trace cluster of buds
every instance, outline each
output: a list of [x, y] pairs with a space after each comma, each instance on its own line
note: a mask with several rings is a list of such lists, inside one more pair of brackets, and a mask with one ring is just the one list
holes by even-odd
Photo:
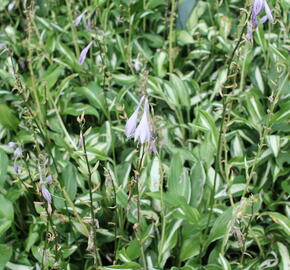
[[[147, 143], [145, 142], [149, 143], [151, 152], [156, 152], [156, 148], [155, 143], [156, 135], [155, 128], [150, 118], [148, 97], [143, 96], [142, 97], [134, 112], [128, 120], [125, 127], [125, 133], [128, 139], [129, 138], [134, 137], [135, 141], [137, 141], [137, 140], [142, 144]], [[140, 108], [142, 107], [142, 103], [143, 105], [143, 113], [140, 121], [138, 127], [137, 125]]]

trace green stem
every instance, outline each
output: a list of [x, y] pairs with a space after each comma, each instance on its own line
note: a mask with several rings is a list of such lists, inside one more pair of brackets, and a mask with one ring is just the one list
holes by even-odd
[[[93, 233], [93, 237], [95, 253], [95, 257], [97, 261], [98, 266], [100, 266], [102, 265], [101, 258], [99, 252], [97, 248], [96, 229], [97, 223], [96, 225], [94, 215], [93, 198], [92, 191], [93, 187], [92, 180], [92, 174], [88, 158], [87, 153], [85, 137], [86, 136], [82, 135], [82, 141], [85, 159], [86, 165], [87, 165], [88, 175], [89, 192], [90, 200], [91, 221], [91, 229]], [[81, 126], [81, 134], [83, 130], [83, 126]]]
[[169, 72], [172, 73], [174, 68], [173, 59], [173, 28], [174, 24], [175, 8], [175, 0], [171, 0], [171, 8], [170, 21], [169, 38], [169, 47], [168, 51], [169, 61]]
[[[205, 231], [202, 238], [204, 240], [208, 233], [211, 220], [212, 217], [214, 204], [215, 200], [214, 199], [215, 191], [217, 183], [217, 178], [218, 172], [222, 172], [221, 158], [222, 152], [222, 140], [224, 133], [225, 118], [227, 106], [227, 102], [228, 96], [224, 92], [224, 88], [222, 88], [222, 109], [223, 107], [222, 114], [221, 124], [220, 126], [218, 142], [217, 149], [217, 156], [215, 162], [215, 166], [214, 183], [211, 191], [210, 200], [210, 210], [207, 222]], [[233, 61], [233, 59], [238, 48], [242, 41], [242, 37], [244, 32], [246, 28], [246, 24], [245, 24], [242, 29], [239, 39], [230, 56], [230, 57], [227, 62], [227, 76], [229, 76], [230, 68]], [[200, 258], [201, 258], [204, 251], [203, 249], [204, 247], [204, 242], [201, 246], [200, 253]]]
[[162, 222], [161, 231], [161, 235], [158, 252], [158, 264], [160, 268], [161, 266], [161, 257], [162, 253], [161, 250], [163, 246], [165, 236], [166, 224], [165, 206], [164, 201], [164, 195], [163, 188], [164, 180], [162, 167], [162, 163], [159, 155], [157, 155], [159, 160], [160, 172], [160, 179], [161, 177], [160, 186], [160, 195], [161, 213], [161, 218]]
[[80, 52], [77, 41], [77, 32], [72, 13], [71, 4], [71, 0], [66, 0], [66, 2], [67, 10], [71, 26], [72, 37], [75, 50], [75, 52], [78, 59], [80, 55]]
[[137, 235], [140, 247], [141, 255], [143, 263], [144, 269], [147, 270], [147, 266], [145, 254], [143, 244], [142, 238], [141, 219], [141, 206], [140, 202], [141, 198], [140, 193], [140, 178], [142, 166], [144, 155], [144, 147], [142, 144], [141, 149], [140, 158], [138, 164], [138, 175], [136, 176], [137, 194], [137, 220], [138, 224], [137, 229]]

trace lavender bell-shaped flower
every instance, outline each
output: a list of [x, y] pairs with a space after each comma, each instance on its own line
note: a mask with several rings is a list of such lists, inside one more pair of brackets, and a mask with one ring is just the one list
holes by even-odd
[[148, 116], [149, 112], [149, 107], [148, 100], [146, 97], [143, 114], [140, 122], [135, 132], [135, 141], [138, 140], [143, 144], [145, 142], [150, 142], [150, 129]]
[[[250, 28], [248, 25], [248, 37], [251, 38], [252, 36], [252, 27], [256, 29], [258, 26], [258, 24], [262, 24], [266, 22], [268, 20], [272, 23], [274, 22], [273, 15], [272, 17], [271, 11], [266, 0], [254, 0], [252, 11], [251, 19], [252, 25]], [[263, 10], [265, 10], [266, 15], [262, 17], [262, 19], [258, 22], [257, 18], [258, 16], [262, 11]]]
[[128, 120], [125, 127], [125, 133], [128, 138], [132, 137], [133, 136], [136, 129], [138, 116], [138, 113], [144, 99], [144, 95], [141, 99], [134, 112]]
[[79, 60], [79, 64], [82, 65], [84, 62], [87, 56], [87, 54], [89, 50], [93, 43], [93, 41], [91, 41], [81, 52]]
[[41, 192], [44, 199], [50, 204], [51, 204], [52, 199], [51, 195], [49, 191], [46, 187], [46, 184], [50, 184], [52, 183], [52, 179], [51, 175], [49, 175], [47, 176], [45, 181], [43, 181], [42, 174], [40, 167], [39, 168], [39, 172], [41, 188]]
[[75, 20], [76, 21], [74, 21], [76, 26], [78, 26], [80, 23], [83, 17], [86, 12], [86, 10], [80, 14]]
[[8, 145], [9, 148], [13, 148], [17, 146], [18, 147], [14, 150], [13, 154], [14, 158], [14, 163], [13, 165], [15, 173], [19, 173], [22, 166], [23, 165], [18, 166], [18, 160], [22, 155], [22, 150], [20, 146], [19, 147], [19, 143], [15, 142], [9, 142]]
[[262, 18], [260, 21], [261, 24], [265, 23], [268, 19], [271, 23], [274, 23], [274, 19], [271, 12], [270, 7], [268, 5], [266, 0], [265, 1], [265, 11], [266, 15], [263, 17]]
[[50, 204], [51, 204], [51, 195], [47, 188], [46, 189], [45, 185], [41, 185], [41, 191], [42, 195], [46, 201]]
[[13, 2], [10, 2], [8, 6], [8, 10], [9, 12], [12, 11], [16, 3], [16, 1], [11, 1]]
[[264, 9], [266, 14], [260, 21], [261, 25], [269, 19], [273, 24], [274, 20], [273, 17], [271, 13], [271, 11], [266, 0], [255, 0], [253, 5], [252, 12], [252, 22], [255, 29], [258, 25], [257, 21], [257, 17], [262, 11]]

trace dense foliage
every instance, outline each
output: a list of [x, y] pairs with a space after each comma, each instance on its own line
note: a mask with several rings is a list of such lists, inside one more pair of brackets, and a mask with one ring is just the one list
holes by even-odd
[[[218, 0], [82, 0], [1, 0], [0, 9], [0, 269], [24, 270], [35, 269], [189, 269], [272, 269], [289, 270], [290, 224], [289, 194], [290, 190], [290, 92], [289, 74], [290, 58], [289, 20], [290, 0], [285, 0]], [[141, 143], [125, 136], [125, 123], [135, 110], [141, 98], [140, 117], [143, 111], [150, 115], [150, 142]], [[259, 5], [268, 4], [273, 18], [254, 26], [253, 15], [258, 22], [270, 12], [265, 8], [257, 15], [252, 3]], [[247, 32], [253, 29], [253, 40]]]

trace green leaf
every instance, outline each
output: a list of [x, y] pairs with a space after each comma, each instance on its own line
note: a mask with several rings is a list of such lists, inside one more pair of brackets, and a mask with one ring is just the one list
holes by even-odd
[[179, 1], [178, 8], [178, 16], [176, 24], [178, 29], [184, 29], [186, 26], [187, 21], [191, 14], [193, 9], [194, 9], [196, 2], [195, 0], [181, 0], [183, 1]]
[[178, 30], [177, 33], [177, 40], [180, 44], [181, 46], [186, 45], [194, 43], [194, 39], [193, 38], [187, 31], [183, 30]]
[[267, 136], [266, 139], [268, 145], [272, 151], [275, 157], [276, 157], [277, 159], [280, 148], [280, 136], [274, 135], [269, 135], [271, 136]]
[[255, 74], [255, 78], [258, 85], [259, 90], [263, 93], [265, 92], [265, 89], [263, 80], [261, 72], [259, 67], [257, 66], [256, 65]]
[[2, 236], [10, 227], [14, 219], [14, 211], [12, 202], [7, 199], [1, 194], [0, 195], [0, 206], [1, 204], [0, 211], [0, 236]]
[[0, 104], [0, 116], [1, 114], [0, 120], [0, 124], [2, 125], [7, 129], [16, 131], [18, 127], [19, 123], [19, 122], [18, 118], [14, 116], [11, 109], [5, 104], [1, 103], [3, 104]]
[[278, 248], [280, 255], [282, 263], [282, 268], [279, 269], [283, 270], [289, 270], [290, 265], [289, 248], [288, 248], [282, 243], [281, 242], [277, 242]]
[[265, 212], [261, 214], [261, 216], [265, 215], [269, 215], [275, 223], [279, 224], [284, 231], [289, 237], [290, 235], [290, 220], [288, 218], [281, 214], [276, 212]]
[[6, 181], [7, 176], [8, 162], [8, 158], [6, 154], [3, 150], [0, 149], [0, 186], [3, 186], [5, 179]]
[[118, 74], [113, 74], [112, 76], [114, 81], [119, 84], [123, 86], [128, 86], [132, 85], [136, 83], [136, 77], [132, 75]]
[[219, 259], [218, 259], [220, 264], [223, 268], [223, 270], [231, 270], [231, 267], [227, 259], [220, 253], [219, 255]]
[[191, 183], [191, 189], [192, 191], [190, 204], [195, 207], [196, 207], [201, 203], [204, 192], [204, 185], [206, 180], [206, 176], [204, 168], [201, 163], [202, 162], [198, 162], [192, 167], [190, 175]]
[[0, 244], [0, 270], [4, 269], [5, 266], [10, 259], [12, 255], [13, 250], [11, 249], [13, 248], [6, 244]]
[[218, 134], [218, 130], [216, 126], [216, 124], [214, 120], [211, 115], [207, 112], [202, 110], [200, 110], [199, 119], [200, 124], [204, 127], [210, 132], [211, 136], [211, 142], [215, 145], [213, 146], [217, 147], [219, 135]]
[[257, 96], [251, 93], [246, 96], [246, 103], [247, 109], [250, 115], [252, 125], [256, 127], [258, 129], [256, 130], [261, 130], [261, 122], [264, 115], [263, 107], [259, 100]]
[[153, 9], [160, 5], [165, 1], [163, 0], [149, 0], [147, 3], [147, 9]]
[[29, 252], [31, 248], [35, 243], [38, 239], [39, 238], [39, 234], [38, 232], [39, 226], [36, 224], [31, 224], [29, 228], [29, 234], [25, 242], [26, 242], [25, 245], [25, 251], [28, 252]]
[[174, 91], [176, 92], [178, 99], [178, 103], [184, 107], [190, 108], [190, 100], [188, 87], [186, 85], [180, 78], [173, 74], [170, 74], [170, 81], [172, 82]]
[[79, 88], [76, 89], [76, 90], [79, 94], [80, 95], [87, 98], [89, 100], [90, 104], [101, 110], [108, 118], [108, 113], [109, 113], [106, 108], [106, 103], [104, 93], [101, 87], [94, 82], [90, 82], [87, 86]]
[[114, 265], [110, 266], [102, 267], [99, 269], [108, 270], [119, 270], [117, 269], [123, 270], [140, 269], [141, 269], [141, 266], [137, 263], [133, 262], [130, 262], [126, 263], [122, 265]]
[[160, 264], [163, 267], [165, 265], [166, 261], [170, 255], [170, 250], [174, 248], [177, 242], [177, 232], [180, 227], [182, 223], [182, 220], [175, 220], [175, 221], [166, 226], [165, 232], [165, 236], [163, 240], [164, 241], [159, 241], [158, 249], [159, 251], [159, 256], [161, 257]]
[[63, 170], [62, 174], [62, 178], [64, 183], [64, 187], [71, 199], [73, 201], [75, 197], [77, 189], [77, 181], [76, 176], [77, 178], [76, 169], [71, 163], [68, 163], [66, 167]]
[[8, 262], [6, 265], [6, 268], [12, 270], [33, 270], [34, 268], [35, 267], [25, 265], [10, 263], [12, 262]]
[[181, 247], [180, 254], [180, 260], [183, 261], [188, 259], [199, 254], [200, 248], [200, 236], [201, 235], [197, 234], [194, 236], [184, 240]]
[[210, 234], [205, 243], [205, 247], [209, 247], [207, 246], [214, 241], [215, 241], [224, 237], [229, 231], [231, 222], [233, 215], [233, 210], [231, 207], [229, 208], [217, 218], [210, 232]]

